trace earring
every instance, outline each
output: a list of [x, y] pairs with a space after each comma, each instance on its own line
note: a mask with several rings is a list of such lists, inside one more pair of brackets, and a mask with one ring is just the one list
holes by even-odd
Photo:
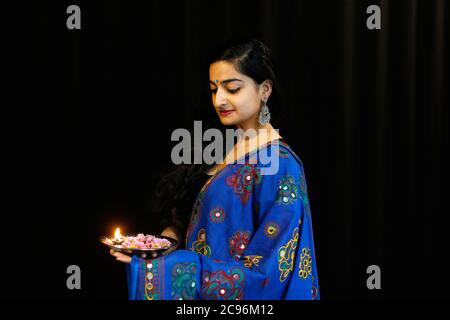
[[259, 121], [260, 125], [264, 126], [270, 122], [271, 115], [270, 114], [269, 109], [267, 105], [265, 100], [263, 100], [263, 105], [260, 111], [259, 116]]

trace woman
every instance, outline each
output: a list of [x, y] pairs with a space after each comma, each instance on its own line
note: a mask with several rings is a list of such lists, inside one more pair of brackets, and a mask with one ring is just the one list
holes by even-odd
[[[209, 79], [213, 105], [223, 125], [236, 127], [245, 132], [257, 132], [252, 136], [239, 139], [234, 148], [225, 157], [223, 164], [218, 164], [208, 170], [209, 178], [200, 191], [195, 202], [186, 236], [178, 231], [180, 227], [170, 226], [161, 233], [185, 241], [186, 249], [177, 250], [165, 256], [154, 259], [144, 259], [115, 252], [110, 252], [118, 260], [129, 264], [128, 275], [129, 299], [319, 299], [319, 294], [310, 209], [302, 163], [270, 123], [270, 113], [266, 104], [276, 83], [270, 50], [261, 41], [251, 40], [228, 48], [212, 60], [209, 69]], [[262, 152], [272, 157], [276, 155], [278, 163], [276, 171], [269, 174], [261, 174], [269, 165], [260, 160]]]

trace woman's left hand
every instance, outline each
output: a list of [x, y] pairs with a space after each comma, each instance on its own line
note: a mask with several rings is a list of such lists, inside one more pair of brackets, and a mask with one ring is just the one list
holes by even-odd
[[110, 254], [116, 258], [116, 260], [125, 263], [130, 263], [132, 259], [131, 257], [127, 255], [120, 252], [116, 251], [112, 249], [110, 250]]
[[[132, 259], [130, 256], [118, 251], [113, 250], [115, 249], [110, 249], [110, 254], [116, 258], [116, 260], [125, 263], [130, 263]], [[143, 253], [139, 256], [144, 259], [148, 257], [146, 253]], [[156, 258], [158, 254], [154, 253], [150, 256], [148, 258]], [[168, 252], [167, 253], [167, 254], [171, 252], [172, 251]]]

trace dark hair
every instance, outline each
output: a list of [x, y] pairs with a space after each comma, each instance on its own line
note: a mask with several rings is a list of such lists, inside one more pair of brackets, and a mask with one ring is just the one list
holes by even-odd
[[204, 165], [187, 165], [183, 164], [175, 167], [172, 171], [163, 176], [157, 184], [156, 189], [153, 195], [151, 203], [152, 211], [156, 215], [161, 231], [170, 226], [174, 227], [177, 236], [179, 240], [180, 248], [184, 248], [184, 238], [186, 234], [192, 209], [199, 192], [208, 177], [206, 173], [208, 166]]
[[274, 91], [280, 91], [280, 87], [277, 78], [274, 65], [274, 61], [271, 50], [262, 42], [256, 39], [245, 39], [243, 40], [233, 40], [226, 42], [218, 47], [212, 54], [209, 60], [210, 64], [220, 61], [227, 61], [233, 63], [237, 70], [241, 73], [253, 79], [257, 84], [261, 84], [264, 80], [269, 80], [272, 82]]
[[[192, 210], [198, 193], [208, 177], [206, 173], [212, 166], [204, 164], [191, 164], [178, 166], [162, 178], [156, 188], [153, 199], [153, 209], [159, 218], [159, 222], [162, 229], [172, 225], [175, 229], [179, 239], [184, 240]], [[273, 102], [273, 97], [280, 93], [280, 86], [277, 79], [271, 50], [261, 41], [254, 39], [246, 39], [242, 40], [235, 40], [226, 42], [219, 46], [213, 51], [208, 60], [208, 67], [215, 62], [220, 61], [228, 61], [234, 64], [235, 68], [241, 73], [253, 79], [257, 84], [261, 84], [264, 80], [271, 80], [273, 89], [271, 99]], [[279, 110], [279, 105], [275, 108], [276, 104], [271, 103], [270, 110], [272, 117], [276, 122]], [[211, 121], [217, 124], [217, 114], [214, 114], [216, 121]], [[185, 241], [181, 241], [182, 248]], [[206, 124], [207, 129], [210, 126]]]

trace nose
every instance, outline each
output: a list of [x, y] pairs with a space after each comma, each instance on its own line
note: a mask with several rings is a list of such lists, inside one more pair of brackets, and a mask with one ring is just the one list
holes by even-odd
[[214, 103], [217, 108], [221, 106], [226, 105], [228, 101], [227, 98], [226, 94], [222, 88], [220, 86], [217, 90], [215, 97], [215, 99]]

